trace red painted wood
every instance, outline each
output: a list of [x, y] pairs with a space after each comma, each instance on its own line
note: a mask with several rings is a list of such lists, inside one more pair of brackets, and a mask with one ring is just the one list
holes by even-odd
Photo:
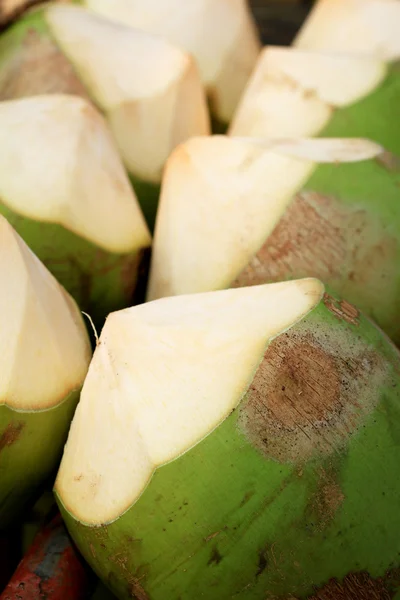
[[0, 600], [87, 600], [93, 588], [94, 577], [90, 570], [73, 545], [61, 520], [61, 516], [57, 515], [35, 538], [32, 545], [19, 564], [12, 578], [1, 595]]

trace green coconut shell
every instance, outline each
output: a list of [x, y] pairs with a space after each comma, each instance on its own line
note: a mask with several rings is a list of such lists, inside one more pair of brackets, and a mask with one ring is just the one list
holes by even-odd
[[322, 301], [302, 320], [270, 343], [244, 398], [228, 417], [201, 441], [168, 464], [157, 468], [142, 494], [127, 511], [112, 522], [90, 527], [76, 520], [57, 498], [67, 527], [87, 561], [118, 598], [148, 600], [191, 600], [199, 596], [211, 600], [240, 599], [265, 600], [393, 598], [400, 589], [400, 480], [398, 473], [400, 438], [400, 355], [389, 339], [352, 305], [326, 293]]
[[366, 313], [398, 344], [400, 343], [400, 324], [397, 317], [400, 309], [400, 274], [398, 268], [400, 257], [400, 159], [387, 151], [374, 159], [351, 163], [331, 164], [320, 164], [310, 178], [292, 200], [278, 224], [254, 258], [233, 283], [234, 286], [252, 285], [274, 281], [311, 276], [315, 276], [328, 282], [331, 287]]
[[400, 155], [400, 124], [396, 116], [400, 99], [400, 62], [397, 61], [388, 65], [388, 73], [381, 85], [376, 88], [373, 92], [357, 102], [347, 107], [335, 110], [331, 119], [318, 135], [320, 137], [363, 137], [374, 140], [391, 152]]
[[[73, 233], [60, 225], [32, 220], [14, 212], [0, 201], [0, 213], [4, 215], [40, 259], [74, 298], [82, 309], [91, 315], [96, 325], [101, 328], [107, 314], [143, 300], [149, 257], [147, 248], [137, 252], [122, 254], [107, 251]], [[0, 100], [9, 100], [38, 95], [57, 93], [78, 95], [88, 99], [85, 90], [71, 66], [52, 40], [44, 19], [42, 10], [35, 10], [16, 23], [0, 39]]]
[[35, 495], [39, 487], [49, 476], [53, 474], [59, 463], [68, 434], [69, 428], [79, 397], [79, 390], [68, 395], [60, 404], [47, 410], [25, 412], [12, 409], [4, 405], [0, 408], [0, 529], [8, 528]]
[[90, 314], [96, 326], [101, 328], [107, 315], [111, 312], [142, 301], [144, 297], [149, 259], [149, 250], [144, 249], [140, 252], [129, 254], [117, 254], [105, 251], [88, 241], [69, 231], [61, 225], [36, 221], [17, 214], [0, 202], [0, 213], [4, 215], [17, 232], [56, 278], [74, 298], [82, 310]]

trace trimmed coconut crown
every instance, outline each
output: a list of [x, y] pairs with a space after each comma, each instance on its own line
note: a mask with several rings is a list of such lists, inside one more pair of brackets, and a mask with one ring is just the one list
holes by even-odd
[[299, 48], [348, 53], [373, 55], [389, 61], [397, 59], [400, 55], [400, 3], [396, 0], [319, 0], [293, 43]]
[[94, 107], [82, 98], [66, 95], [46, 95], [4, 102], [0, 103], [0, 195], [2, 202], [18, 214], [40, 221], [57, 223], [105, 250], [112, 252], [131, 252], [149, 245], [151, 240], [144, 218], [105, 121]]
[[209, 121], [205, 95], [194, 61], [190, 55], [162, 38], [115, 22], [96, 15], [80, 7], [68, 5], [52, 5], [46, 11], [46, 19], [54, 37], [94, 99], [106, 114], [127, 168], [134, 174], [150, 181], [158, 182], [164, 163], [173, 148], [192, 135], [205, 135], [209, 133]]
[[261, 54], [234, 118], [229, 131], [230, 135], [263, 136], [312, 136], [320, 132], [332, 117], [334, 109], [352, 104], [371, 93], [385, 78], [387, 71], [386, 64], [380, 60], [368, 57], [307, 51], [293, 48], [273, 47], [266, 47]]
[[0, 404], [23, 411], [46, 409], [59, 404], [74, 390], [79, 389], [86, 374], [91, 354], [88, 336], [80, 313], [75, 303], [23, 241], [4, 218], [0, 216], [0, 364]]
[[268, 140], [256, 138], [229, 138], [222, 135], [208, 138], [196, 138], [177, 148], [168, 161], [162, 189], [153, 250], [151, 273], [148, 295], [152, 299], [170, 295], [208, 291], [229, 286], [273, 231], [295, 194], [304, 185], [318, 164], [363, 161], [379, 155], [383, 152], [382, 147], [367, 140], [343, 139]]
[[130, 26], [163, 36], [175, 44], [185, 49], [195, 57], [212, 102], [213, 108], [220, 119], [224, 121], [230, 120], [261, 49], [254, 24], [246, 0], [161, 0], [85, 0], [86, 6], [100, 14]]
[[298, 321], [318, 303], [323, 293], [323, 285], [314, 278], [297, 281], [203, 294], [164, 299], [111, 314], [106, 322], [82, 391], [81, 400], [74, 418], [56, 484], [56, 490], [65, 506], [79, 521], [95, 524], [113, 521], [139, 497], [155, 469], [179, 456], [200, 441], [222, 422], [239, 403], [251, 382], [269, 341]]

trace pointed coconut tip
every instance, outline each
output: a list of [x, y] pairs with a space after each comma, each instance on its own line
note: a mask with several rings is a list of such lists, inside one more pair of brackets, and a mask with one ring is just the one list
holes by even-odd
[[211, 2], [207, 0], [167, 0], [161, 4], [156, 0], [85, 0], [85, 5], [96, 13], [124, 24], [166, 37], [173, 43], [185, 49], [195, 57], [203, 80], [209, 93], [214, 112], [219, 119], [228, 122], [232, 116], [259, 54], [261, 46], [253, 19], [246, 0], [215, 0]]
[[81, 7], [66, 5], [51, 5], [46, 12], [46, 19], [55, 38], [97, 103], [106, 113], [126, 166], [135, 175], [148, 181], [159, 182], [164, 163], [173, 148], [182, 141], [193, 135], [207, 135], [209, 131], [209, 118], [205, 95], [197, 69], [191, 56], [161, 37], [105, 19]]
[[[137, 99], [155, 96], [182, 75], [187, 66], [189, 58], [187, 54], [161, 37], [141, 30], [132, 28], [100, 16], [82, 7], [68, 4], [51, 4], [45, 11], [46, 19], [53, 33], [63, 49], [78, 65], [82, 65], [82, 74], [85, 80], [90, 80], [98, 98], [105, 108], [110, 108], [131, 98]], [[85, 67], [92, 67], [92, 72], [86, 72]], [[111, 72], [118, 65], [117, 72]], [[80, 47], [73, 47], [79, 43]], [[132, 67], [136, 70], [132, 74]]]
[[[112, 252], [131, 252], [150, 245], [150, 234], [107, 125], [94, 106], [82, 98], [66, 95], [45, 95], [0, 103], [0, 195], [4, 203], [18, 214], [40, 221], [57, 223], [106, 250]], [[23, 171], [24, 177], [14, 175], [20, 167]]]
[[400, 3], [396, 0], [319, 0], [294, 41], [294, 45], [300, 48], [354, 54], [364, 54], [378, 57], [384, 60], [397, 60], [400, 56]]
[[112, 314], [107, 320], [86, 379], [78, 408], [73, 421], [56, 483], [56, 491], [65, 508], [80, 522], [99, 525], [115, 520], [137, 500], [156, 468], [178, 457], [199, 442], [221, 423], [239, 403], [249, 387], [269, 341], [299, 321], [319, 303], [325, 290], [323, 284], [314, 278], [282, 283], [165, 299]]
[[361, 139], [298, 139], [244, 138], [214, 136], [206, 138], [194, 138], [177, 148], [169, 159], [165, 170], [155, 232], [148, 292], [149, 301], [166, 296], [220, 289], [231, 285], [260, 249], [279, 222], [295, 195], [305, 184], [318, 164], [325, 163], [338, 164], [372, 159], [383, 154], [385, 150], [373, 141]]
[[293, 48], [267, 47], [261, 54], [234, 118], [229, 131], [230, 135], [301, 136], [311, 136], [316, 134], [327, 124], [335, 107], [341, 107], [354, 103], [370, 93], [382, 82], [387, 72], [387, 66], [383, 61], [373, 58], [310, 51]]
[[55, 406], [80, 387], [86, 374], [91, 355], [89, 339], [80, 313], [75, 303], [23, 241], [4, 217], [0, 216], [0, 287], [2, 291], [0, 297], [0, 354], [1, 360], [0, 403], [17, 410], [43, 410]]

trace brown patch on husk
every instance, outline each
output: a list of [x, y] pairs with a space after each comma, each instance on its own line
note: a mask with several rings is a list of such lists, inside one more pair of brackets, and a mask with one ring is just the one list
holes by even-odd
[[266, 456], [280, 462], [301, 463], [315, 455], [328, 456], [345, 446], [349, 437], [355, 432], [380, 400], [379, 390], [387, 374], [383, 358], [345, 327], [336, 329], [322, 320], [309, 326], [306, 319], [272, 341], [269, 346], [250, 386], [245, 399], [240, 408], [239, 426], [253, 445]]
[[0, 101], [8, 100], [44, 94], [68, 94], [77, 95], [89, 99], [85, 89], [75, 73], [72, 66], [55, 44], [49, 37], [42, 36], [32, 28], [27, 30], [27, 32], [19, 50], [11, 54], [7, 62], [3, 63], [0, 78]]
[[396, 172], [396, 173], [400, 172], [400, 157], [388, 151], [384, 151], [375, 159], [377, 163], [384, 167], [386, 169], [391, 172]]
[[325, 468], [321, 467], [319, 470], [319, 478], [316, 492], [312, 496], [309, 507], [311, 514], [315, 515], [315, 525], [318, 530], [322, 531], [332, 523], [337, 512], [343, 504], [345, 497], [337, 477], [337, 471], [333, 468]]
[[[373, 578], [368, 572], [364, 571], [350, 573], [344, 577], [341, 581], [335, 578], [330, 579], [327, 584], [319, 588], [306, 597], [306, 600], [392, 600], [397, 594], [400, 583], [400, 573], [398, 569], [391, 569], [383, 577]], [[290, 594], [283, 597], [269, 594], [268, 593], [265, 600], [300, 600], [298, 596]]]
[[334, 198], [323, 196], [314, 192], [302, 192], [294, 198], [277, 225], [262, 247], [232, 284], [233, 288], [312, 276], [327, 282], [344, 297], [356, 302], [358, 307], [373, 315], [375, 307], [380, 307], [383, 316], [389, 325], [394, 320], [393, 307], [393, 299], [397, 293], [394, 275], [397, 271], [399, 246], [398, 240], [390, 235], [379, 221], [364, 210], [350, 209]]
[[323, 299], [325, 305], [338, 319], [342, 319], [356, 326], [360, 325], [359, 324], [359, 318], [360, 314], [357, 308], [351, 304], [344, 300], [339, 301], [335, 299], [331, 296], [325, 292]]
[[7, 426], [3, 432], [0, 437], [0, 452], [5, 448], [12, 446], [13, 444], [17, 442], [25, 426], [25, 422], [10, 422]]
[[309, 596], [309, 600], [391, 600], [394, 596], [396, 592], [388, 589], [388, 578], [373, 578], [366, 572], [361, 572], [357, 573], [351, 573], [344, 578], [342, 582], [332, 578], [324, 587], [317, 591], [311, 596]]

